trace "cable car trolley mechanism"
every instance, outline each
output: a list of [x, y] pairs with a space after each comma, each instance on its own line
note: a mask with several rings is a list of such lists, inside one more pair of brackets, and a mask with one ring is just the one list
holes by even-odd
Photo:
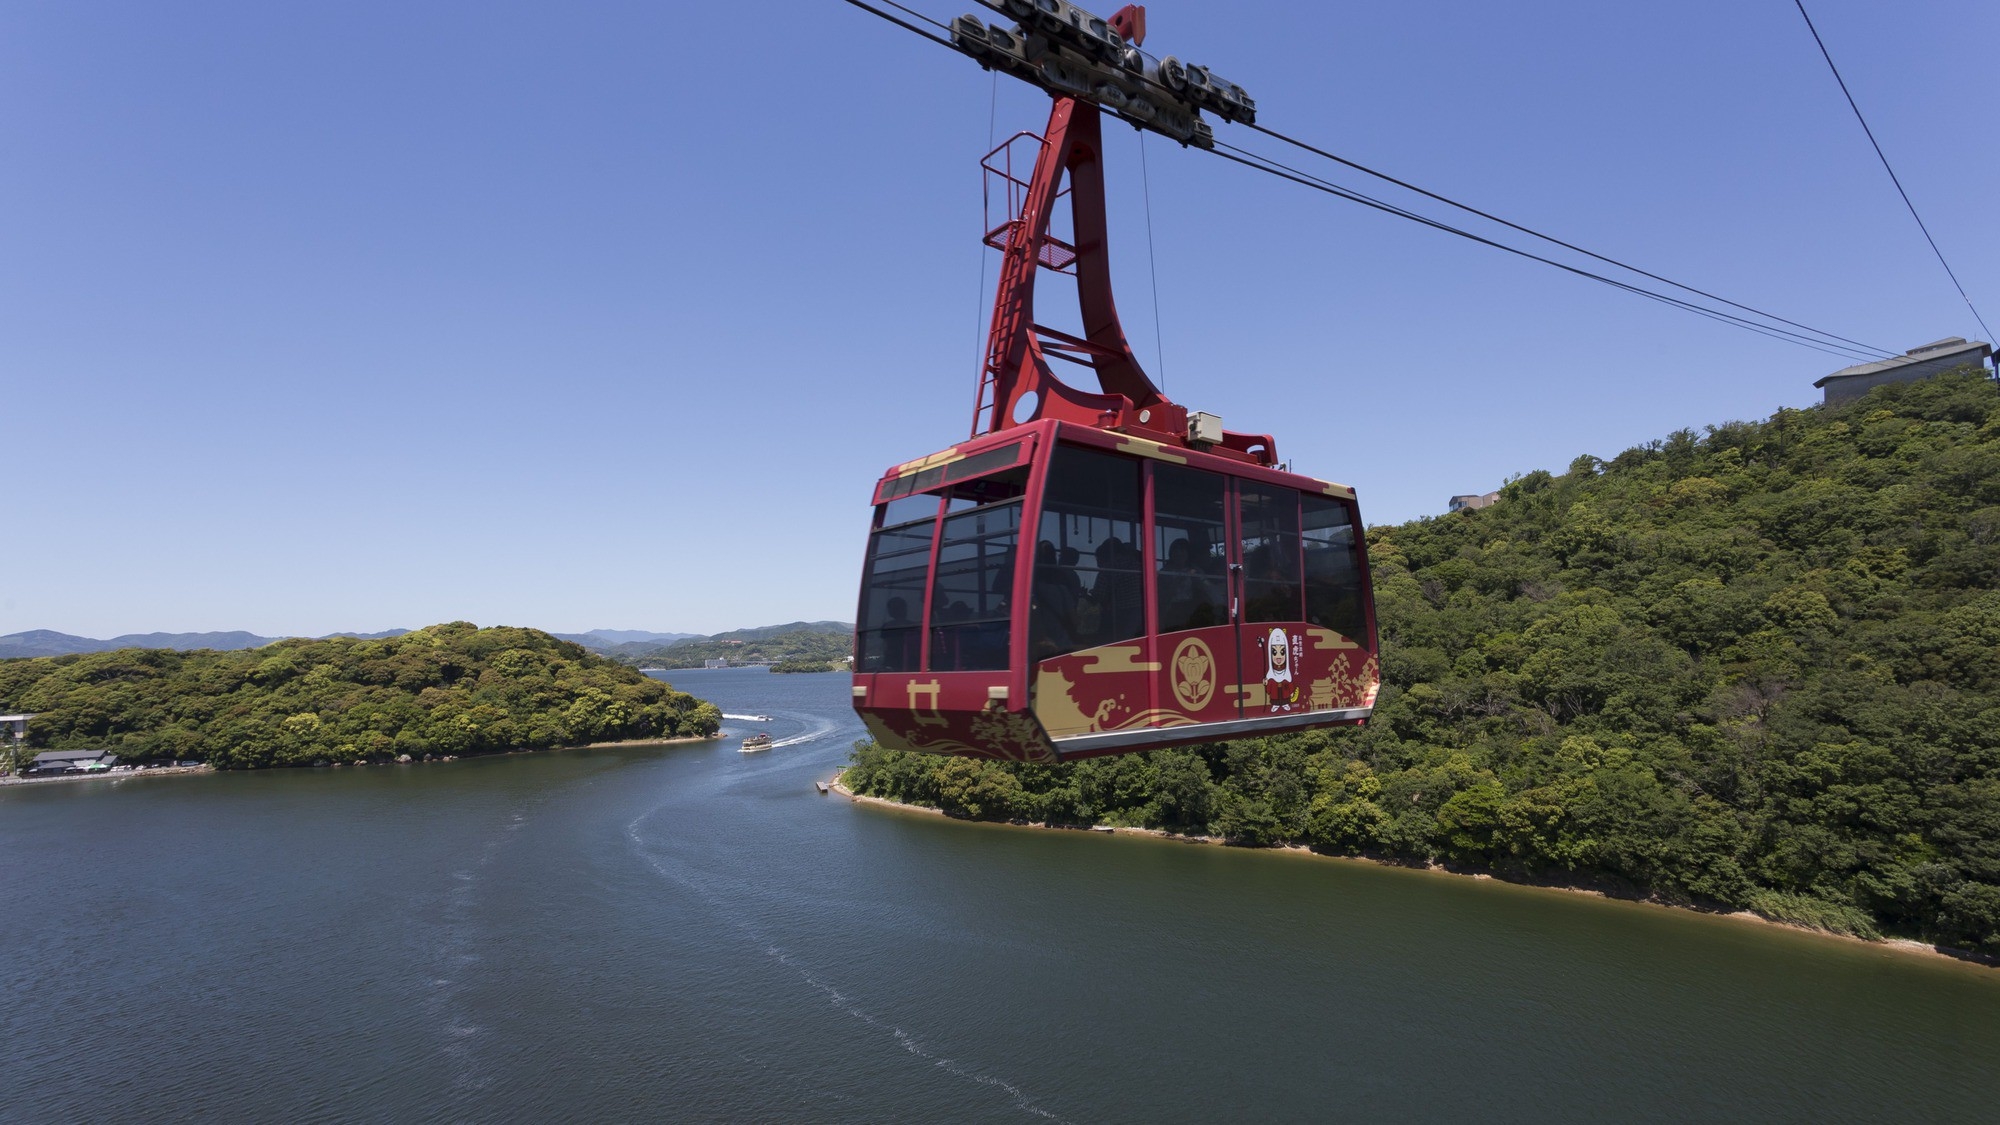
[[[1046, 89], [1055, 100], [1044, 135], [1020, 134], [986, 156], [986, 171], [1003, 185], [1007, 214], [985, 237], [1003, 256], [969, 440], [889, 469], [879, 481], [857, 615], [853, 707], [883, 746], [936, 753], [1043, 762], [1364, 721], [1372, 710], [1379, 679], [1376, 632], [1360, 517], [1353, 490], [1281, 468], [1271, 436], [1223, 430], [1220, 419], [1170, 402], [1140, 367], [1121, 328], [1110, 285], [1100, 110], [1190, 146], [1214, 143], [1202, 110], [1228, 121], [1253, 122], [1256, 105], [1242, 89], [1201, 67], [1143, 55], [1144, 8], [1129, 5], [1105, 21], [1064, 0], [992, 0], [988, 6], [1018, 21], [1004, 29], [967, 14], [951, 23], [952, 45], [980, 62]], [[1035, 323], [1034, 284], [1042, 269], [1074, 276], [1083, 331], [1076, 336]], [[1051, 372], [1052, 358], [1092, 369], [1098, 391], [1069, 386]], [[1071, 241], [1051, 234], [1053, 210], [1068, 199]], [[1031, 149], [1032, 170], [1017, 171], [1013, 156]]]

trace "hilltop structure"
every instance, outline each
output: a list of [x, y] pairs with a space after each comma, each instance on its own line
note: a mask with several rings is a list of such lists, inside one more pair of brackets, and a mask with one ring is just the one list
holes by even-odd
[[1813, 386], [1824, 390], [1824, 404], [1831, 405], [1859, 398], [1875, 387], [1891, 382], [1910, 382], [1960, 367], [1985, 365], [1993, 355], [1993, 345], [1960, 337], [1949, 337], [1910, 350], [1901, 357], [1848, 367], [1817, 380]]
[[1482, 494], [1465, 494], [1451, 496], [1448, 502], [1448, 511], [1453, 512], [1482, 509], [1498, 501], [1499, 491], [1495, 491]]

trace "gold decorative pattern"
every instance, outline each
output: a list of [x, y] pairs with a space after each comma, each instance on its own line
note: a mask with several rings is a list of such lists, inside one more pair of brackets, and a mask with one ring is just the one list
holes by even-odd
[[1358, 667], [1347, 661], [1336, 661], [1327, 678], [1313, 682], [1311, 695], [1314, 709], [1330, 709], [1360, 707], [1372, 707], [1379, 688], [1379, 665], [1376, 657], [1372, 655]]
[[1359, 644], [1334, 631], [1316, 626], [1309, 626], [1305, 634], [1313, 641], [1312, 647], [1316, 651], [1334, 651], [1355, 650], [1361, 648]]
[[1183, 465], [1188, 464], [1187, 457], [1169, 451], [1163, 444], [1146, 439], [1128, 435], [1115, 447], [1118, 451]]
[[951, 449], [898, 465], [894, 472], [898, 478], [926, 469], [948, 464], [963, 459], [966, 455], [957, 449]]
[[1206, 707], [1213, 695], [1216, 684], [1217, 666], [1212, 651], [1201, 639], [1190, 637], [1180, 642], [1173, 655], [1172, 689], [1178, 702], [1188, 711], [1199, 711]]
[[1003, 706], [990, 705], [972, 719], [971, 733], [988, 751], [1016, 761], [1055, 761], [1055, 756], [1040, 726], [1030, 714], [1006, 711]]
[[[906, 685], [908, 697], [908, 706], [914, 721], [921, 725], [949, 725], [949, 721], [941, 712], [939, 702], [942, 684], [935, 679], [927, 683], [909, 681]], [[928, 696], [928, 714], [919, 709], [919, 698]]]
[[1259, 708], [1268, 706], [1269, 702], [1264, 683], [1258, 681], [1247, 684], [1226, 685], [1222, 690], [1227, 694], [1239, 696], [1239, 703], [1246, 708]]
[[1074, 687], [1061, 671], [1044, 665], [1038, 672], [1035, 695], [1035, 714], [1050, 737], [1059, 739], [1064, 737], [1091, 732], [1097, 728], [1091, 716], [1085, 714], [1072, 694]]
[[1074, 655], [1090, 658], [1090, 663], [1082, 669], [1085, 674], [1125, 673], [1129, 672], [1148, 673], [1158, 672], [1162, 667], [1158, 661], [1149, 662], [1136, 659], [1143, 651], [1143, 645], [1113, 645], [1101, 648], [1082, 650]]

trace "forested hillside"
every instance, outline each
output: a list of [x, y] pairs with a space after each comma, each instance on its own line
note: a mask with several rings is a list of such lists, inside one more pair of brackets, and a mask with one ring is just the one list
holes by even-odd
[[1890, 932], [2000, 954], [2000, 387], [1971, 373], [1880, 389], [1846, 409], [1786, 410], [1766, 421], [1679, 432], [1608, 460], [1580, 456], [1562, 476], [1538, 471], [1509, 482], [1492, 508], [1369, 530], [1386, 683], [1369, 726], [1045, 768], [900, 755], [863, 744], [847, 779], [858, 790], [977, 817], [1132, 824], [1410, 861], [1474, 864], [1525, 877], [1621, 884], [1673, 900], [1746, 907], [1776, 918], [1868, 935]]
[[701, 668], [708, 659], [723, 658], [734, 664], [765, 663], [815, 663], [821, 671], [851, 654], [853, 642], [851, 625], [846, 632], [833, 633], [814, 629], [801, 629], [754, 639], [707, 638], [634, 651], [631, 646], [621, 646], [614, 658], [636, 666], [666, 669]]
[[126, 761], [201, 760], [222, 768], [388, 760], [400, 755], [464, 755], [618, 740], [713, 735], [721, 722], [715, 706], [535, 629], [485, 628], [458, 621], [386, 639], [288, 640], [250, 651], [132, 649], [71, 656], [0, 661], [0, 703], [34, 713], [29, 741], [32, 749], [104, 748]]

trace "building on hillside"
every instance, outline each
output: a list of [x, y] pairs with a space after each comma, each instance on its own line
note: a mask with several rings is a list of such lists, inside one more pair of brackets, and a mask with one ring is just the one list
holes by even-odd
[[1481, 509], [1496, 503], [1499, 497], [1499, 491], [1495, 491], [1482, 494], [1471, 494], [1457, 495], [1450, 497], [1448, 504], [1450, 512]]
[[1950, 337], [1910, 350], [1900, 357], [1848, 367], [1817, 380], [1813, 386], [1824, 390], [1823, 404], [1830, 405], [1854, 400], [1875, 387], [1889, 383], [1916, 381], [1957, 367], [1985, 365], [1993, 355], [1993, 345], [1960, 337]]
[[93, 772], [107, 770], [117, 763], [118, 759], [116, 755], [104, 750], [72, 750], [68, 751], [48, 751], [37, 755], [26, 772], [31, 775], [50, 775], [68, 773]]
[[19, 761], [17, 756], [26, 741], [28, 720], [36, 716], [29, 713], [0, 714], [0, 772], [6, 772], [16, 768], [15, 763]]

